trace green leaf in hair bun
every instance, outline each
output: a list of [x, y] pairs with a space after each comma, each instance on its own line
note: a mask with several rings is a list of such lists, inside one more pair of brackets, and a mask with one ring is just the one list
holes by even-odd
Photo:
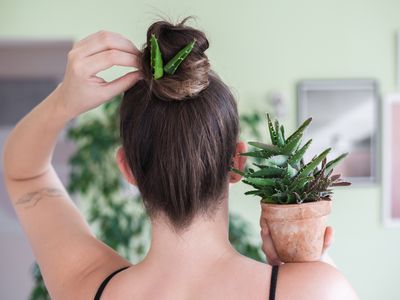
[[162, 56], [157, 39], [153, 33], [151, 36], [150, 42], [151, 60], [151, 67], [153, 74], [153, 76], [155, 80], [159, 79], [163, 77], [164, 70], [163, 69], [163, 63]]
[[196, 41], [196, 39], [195, 39], [187, 45], [176, 54], [164, 67], [164, 71], [170, 75], [174, 74], [177, 69], [184, 59], [189, 55], [193, 48]]

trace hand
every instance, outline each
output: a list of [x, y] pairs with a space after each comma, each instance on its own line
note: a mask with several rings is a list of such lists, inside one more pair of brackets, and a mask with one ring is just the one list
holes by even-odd
[[[264, 220], [260, 217], [261, 235], [263, 243], [262, 245], [262, 249], [265, 254], [270, 265], [279, 265], [283, 263], [279, 258], [274, 246], [269, 230], [268, 226]], [[327, 226], [325, 231], [323, 249], [321, 257], [322, 257], [333, 242], [333, 227]], [[333, 264], [333, 260], [332, 262], [328, 257], [329, 263]]]
[[99, 31], [81, 40], [75, 44], [68, 54], [68, 60], [63, 82], [58, 85], [57, 89], [57, 105], [66, 113], [70, 116], [74, 117], [80, 114], [98, 106], [133, 86], [136, 82], [142, 78], [141, 70], [130, 72], [110, 82], [108, 82], [95, 75], [99, 72], [115, 65], [134, 67], [139, 68], [139, 63], [138, 56], [140, 52], [133, 43], [120, 34], [106, 31]]

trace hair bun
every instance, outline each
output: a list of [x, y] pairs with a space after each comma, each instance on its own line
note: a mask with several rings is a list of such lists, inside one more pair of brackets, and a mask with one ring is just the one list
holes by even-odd
[[[141, 61], [142, 69], [145, 80], [149, 86], [152, 93], [159, 98], [163, 100], [181, 100], [195, 96], [209, 86], [209, 81], [210, 65], [207, 56], [203, 53], [209, 48], [209, 43], [204, 33], [191, 27], [184, 25], [188, 18], [186, 18], [176, 25], [170, 23], [166, 21], [160, 21], [155, 23], [150, 26], [147, 32], [147, 43], [143, 50]], [[162, 54], [164, 65], [172, 58], [184, 47], [195, 39], [197, 40], [191, 52], [181, 64], [173, 75], [166, 74], [158, 80], [154, 81], [150, 63], [150, 40], [152, 33], [157, 37], [159, 46]]]

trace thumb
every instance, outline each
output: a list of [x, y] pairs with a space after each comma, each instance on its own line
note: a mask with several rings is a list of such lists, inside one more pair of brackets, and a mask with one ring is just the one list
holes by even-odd
[[126, 74], [110, 82], [106, 85], [105, 86], [105, 90], [106, 88], [108, 94], [108, 98], [111, 98], [127, 90], [131, 87], [135, 85], [138, 81], [142, 79], [143, 77], [142, 73], [139, 71], [134, 71]]
[[332, 245], [334, 238], [334, 232], [332, 227], [331, 226], [327, 226], [325, 232], [324, 238], [323, 251], [324, 252]]

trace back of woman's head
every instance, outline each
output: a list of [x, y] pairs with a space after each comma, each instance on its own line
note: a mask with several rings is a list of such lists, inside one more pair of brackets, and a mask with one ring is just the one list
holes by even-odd
[[[120, 133], [127, 164], [135, 178], [147, 211], [152, 218], [161, 213], [166, 216], [175, 229], [182, 229], [191, 223], [194, 217], [201, 213], [211, 217], [225, 195], [228, 182], [228, 174], [238, 137], [239, 125], [236, 101], [228, 88], [210, 67], [208, 59], [204, 53], [210, 44], [204, 33], [185, 24], [186, 19], [177, 25], [162, 20], [151, 25], [147, 33], [147, 40], [140, 57], [144, 79], [125, 92], [120, 109]], [[154, 80], [150, 63], [150, 40], [152, 33], [157, 37], [164, 64], [191, 41], [196, 40], [193, 50], [181, 64], [173, 75], [164, 74], [162, 78]]]

